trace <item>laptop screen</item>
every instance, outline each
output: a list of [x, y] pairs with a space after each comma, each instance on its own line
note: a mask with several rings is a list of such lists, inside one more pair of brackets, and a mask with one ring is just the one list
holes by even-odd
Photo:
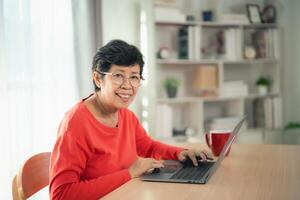
[[212, 176], [219, 166], [224, 158], [230, 146], [231, 146], [235, 139], [242, 125], [246, 118], [247, 117], [243, 117], [235, 127], [232, 132], [230, 136], [224, 146], [220, 154], [218, 159], [212, 168], [209, 172], [209, 176], [208, 174], [207, 178], [208, 179]]

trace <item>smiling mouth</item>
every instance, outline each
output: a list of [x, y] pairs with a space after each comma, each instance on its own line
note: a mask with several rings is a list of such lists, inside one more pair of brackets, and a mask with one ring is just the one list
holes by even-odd
[[116, 93], [116, 95], [122, 99], [124, 101], [128, 101], [132, 95], [128, 94], [122, 94]]

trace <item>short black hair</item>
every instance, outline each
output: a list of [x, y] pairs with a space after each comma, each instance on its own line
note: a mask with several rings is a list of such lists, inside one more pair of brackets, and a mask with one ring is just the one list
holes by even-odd
[[[124, 41], [120, 40], [112, 40], [102, 47], [98, 49], [93, 59], [92, 70], [95, 71], [95, 70], [103, 72], [108, 72], [110, 69], [112, 64], [129, 67], [133, 65], [138, 64], [140, 67], [140, 76], [142, 77], [143, 70], [144, 64], [143, 56], [137, 47], [134, 46], [129, 44]], [[93, 81], [95, 89], [95, 91], [98, 91], [99, 89], [96, 85], [94, 81]], [[101, 75], [102, 78], [105, 75]]]

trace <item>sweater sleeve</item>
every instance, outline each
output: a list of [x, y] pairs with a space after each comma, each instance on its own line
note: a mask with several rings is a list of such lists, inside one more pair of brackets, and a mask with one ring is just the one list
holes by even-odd
[[55, 200], [68, 199], [76, 200], [91, 199], [91, 200], [100, 198], [107, 194], [131, 179], [128, 169], [121, 170], [110, 174], [93, 179], [87, 180], [80, 180], [81, 175], [84, 170], [86, 162], [87, 161], [89, 152], [84, 146], [79, 144], [76, 139], [72, 137], [68, 134], [64, 134], [58, 138], [58, 139], [51, 156], [50, 171], [50, 183], [49, 187], [51, 200]]
[[177, 154], [184, 150], [183, 148], [173, 146], [157, 141], [154, 140], [149, 137], [144, 129], [139, 122], [140, 121], [137, 121], [136, 128], [136, 140], [137, 152], [139, 156], [146, 157], [151, 157], [157, 159], [164, 159], [177, 160]]

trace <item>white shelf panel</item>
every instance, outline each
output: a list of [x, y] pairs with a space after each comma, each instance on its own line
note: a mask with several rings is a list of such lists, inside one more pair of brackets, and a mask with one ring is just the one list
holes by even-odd
[[255, 59], [251, 60], [224, 60], [220, 62], [223, 62], [225, 65], [238, 64], [236, 65], [241, 64], [270, 64], [274, 63], [274, 64], [278, 63], [278, 60], [276, 59]]
[[248, 24], [244, 23], [235, 23], [219, 22], [197, 22], [197, 25], [205, 27], [217, 28], [228, 27], [238, 27], [243, 26]]
[[217, 64], [220, 62], [217, 60], [191, 60], [175, 59], [157, 59], [156, 63], [158, 64], [169, 65], [191, 65], [208, 64]]
[[278, 93], [269, 93], [264, 95], [258, 94], [249, 94], [246, 98], [246, 99], [250, 99], [263, 98], [275, 97], [279, 97], [281, 95]]
[[179, 103], [202, 103], [202, 98], [198, 97], [178, 97], [174, 98], [161, 98], [157, 99], [157, 102], [160, 103], [174, 104]]
[[236, 27], [253, 28], [277, 28], [277, 24], [271, 23], [270, 24], [266, 23], [256, 24], [242, 23], [238, 23], [220, 22], [212, 22], [194, 21], [177, 22], [175, 21], [156, 21], [155, 24], [158, 25], [176, 25], [180, 26], [185, 25], [189, 26], [190, 25], [195, 26], [195, 25], [199, 26], [215, 28], [230, 27]]
[[185, 26], [183, 25], [190, 26], [194, 26], [198, 24], [195, 22], [180, 22], [164, 21], [156, 21], [155, 24], [159, 26], [175, 26], [173, 25], [178, 26]]
[[248, 24], [242, 25], [246, 28], [277, 28], [277, 24], [271, 23], [266, 23], [264, 24]]
[[281, 95], [278, 93], [269, 93], [265, 95], [257, 94], [250, 94], [246, 96], [227, 96], [221, 97], [223, 96], [215, 97], [186, 97], [168, 98], [159, 98], [157, 99], [157, 103], [177, 104], [180, 103], [195, 103], [210, 102], [227, 101], [239, 99], [252, 99], [263, 98], [276, 97]]
[[243, 99], [247, 97], [243, 96], [218, 96], [220, 97], [215, 97], [203, 98], [203, 101], [206, 102], [213, 102], [226, 101], [239, 99]]
[[210, 64], [218, 64], [222, 63], [226, 65], [238, 65], [242, 64], [242, 65], [261, 64], [273, 64], [271, 63], [277, 64], [279, 60], [275, 59], [262, 59], [244, 60], [220, 60], [214, 59], [200, 60], [196, 60], [170, 59], [157, 59], [156, 62], [157, 64], [168, 65], [191, 65]]

